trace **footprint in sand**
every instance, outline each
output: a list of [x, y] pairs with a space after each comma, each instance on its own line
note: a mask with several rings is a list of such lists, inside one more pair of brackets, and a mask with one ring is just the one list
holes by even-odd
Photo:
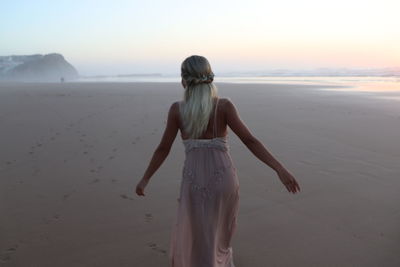
[[65, 200], [69, 198], [75, 191], [76, 193], [76, 190], [74, 190], [66, 194], [64, 194], [62, 198], [64, 199], [62, 200]]
[[14, 246], [4, 250], [1, 254], [0, 259], [1, 261], [5, 262], [10, 260], [11, 259], [11, 255], [17, 251], [18, 245], [14, 245]]
[[137, 142], [142, 138], [139, 136], [137, 136], [133, 142], [132, 140], [132, 144], [136, 144], [136, 142]]
[[60, 215], [59, 214], [55, 214], [49, 218], [43, 218], [43, 221], [45, 224], [49, 224], [55, 221], [58, 221], [60, 217]]
[[153, 131], [151, 133], [151, 135], [153, 135], [159, 130], [157, 128], [153, 129]]
[[353, 233], [352, 235], [353, 237], [358, 239], [362, 239], [362, 237], [357, 234]]
[[135, 200], [133, 198], [129, 197], [128, 196], [124, 194], [120, 194], [120, 197], [124, 199]]
[[150, 242], [151, 243], [147, 243], [148, 247], [150, 247], [152, 250], [157, 252], [163, 255], [166, 255], [167, 251], [166, 250], [161, 248], [156, 245], [158, 244], [154, 243]]
[[15, 163], [17, 163], [17, 160], [13, 159], [14, 160], [10, 160], [6, 161], [4, 165], [9, 166], [10, 166]]
[[153, 219], [153, 217], [151, 213], [146, 213], [145, 216], [145, 220], [147, 223], [152, 221]]
[[100, 179], [97, 178], [95, 179], [88, 183], [91, 184], [92, 184], [100, 182]]

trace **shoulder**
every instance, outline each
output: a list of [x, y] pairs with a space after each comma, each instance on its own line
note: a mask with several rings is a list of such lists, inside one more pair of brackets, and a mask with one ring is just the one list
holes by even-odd
[[232, 101], [229, 97], [225, 97], [227, 98], [219, 98], [219, 99], [218, 103], [219, 102], [218, 106], [224, 111], [230, 110], [234, 105]]
[[177, 101], [173, 102], [169, 108], [170, 111], [174, 111], [174, 112], [178, 111], [179, 107], [179, 103], [182, 101]]
[[230, 102], [232, 102], [230, 98], [228, 97], [223, 97], [225, 98], [219, 97], [219, 103], [222, 105], [224, 105]]
[[169, 108], [169, 113], [173, 115], [178, 115], [179, 113], [179, 106], [181, 101], [176, 101], [172, 103]]

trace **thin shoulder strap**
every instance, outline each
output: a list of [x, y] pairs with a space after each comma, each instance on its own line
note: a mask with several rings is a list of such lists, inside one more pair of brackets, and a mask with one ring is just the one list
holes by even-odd
[[217, 137], [217, 125], [216, 121], [217, 117], [217, 107], [219, 98], [217, 97], [215, 106], [214, 117], [214, 126], [213, 128], [214, 138]]

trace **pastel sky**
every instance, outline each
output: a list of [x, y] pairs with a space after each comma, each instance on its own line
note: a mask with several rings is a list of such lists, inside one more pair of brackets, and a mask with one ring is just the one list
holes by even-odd
[[197, 1], [179, 0], [152, 1], [116, 0], [112, 1], [96, 0], [47, 0], [1, 0], [0, 5], [0, 55], [48, 53], [55, 52], [60, 53], [84, 75], [134, 73], [178, 73], [180, 64], [185, 57], [193, 54], [206, 55], [216, 72], [267, 70], [281, 68], [298, 69], [302, 68], [335, 67], [362, 68], [400, 67], [400, 0], [337, 0], [333, 1], [315, 0], [236, 1], [232, 0]]

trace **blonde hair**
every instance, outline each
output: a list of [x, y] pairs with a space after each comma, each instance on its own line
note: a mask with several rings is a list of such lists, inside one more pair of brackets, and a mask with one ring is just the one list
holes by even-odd
[[189, 134], [190, 138], [195, 139], [201, 136], [207, 129], [208, 124], [213, 108], [214, 99], [218, 97], [217, 93], [218, 89], [213, 83], [214, 74], [208, 61], [205, 57], [194, 55], [184, 60], [181, 66], [181, 76], [186, 84], [183, 97], [183, 101], [184, 105], [180, 107], [184, 130], [184, 131]]

